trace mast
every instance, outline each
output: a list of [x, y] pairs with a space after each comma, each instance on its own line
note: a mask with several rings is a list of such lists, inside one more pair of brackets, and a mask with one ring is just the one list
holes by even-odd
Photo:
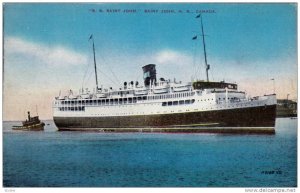
[[96, 93], [98, 90], [98, 85], [97, 70], [96, 64], [95, 49], [93, 35], [91, 35], [89, 39], [89, 40], [92, 39], [93, 43], [93, 49], [94, 63], [95, 74], [96, 86]]
[[209, 82], [208, 70], [210, 69], [210, 66], [207, 62], [206, 46], [205, 43], [205, 37], [203, 25], [202, 19], [202, 15], [200, 14], [195, 18], [199, 18], [200, 17], [201, 22], [202, 38], [204, 50], [203, 48], [204, 52], [204, 54], [206, 69], [206, 74], [207, 82]]

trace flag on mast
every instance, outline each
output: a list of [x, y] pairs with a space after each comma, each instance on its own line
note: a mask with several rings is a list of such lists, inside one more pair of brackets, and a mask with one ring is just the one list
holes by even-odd
[[93, 37], [93, 34], [91, 34], [89, 38], [90, 41]]

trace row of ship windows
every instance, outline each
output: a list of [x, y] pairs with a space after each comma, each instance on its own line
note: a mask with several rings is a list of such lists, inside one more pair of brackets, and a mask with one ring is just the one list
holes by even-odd
[[59, 110], [62, 111], [85, 111], [85, 107], [84, 106], [82, 107], [60, 107]]
[[[192, 96], [196, 93], [192, 92], [188, 92], [186, 93], [179, 93], [168, 95], [150, 96], [131, 97], [127, 98], [106, 99], [90, 100], [73, 100], [61, 101], [61, 104], [78, 104], [101, 105], [115, 104], [132, 103], [136, 103], [136, 101], [147, 100], [151, 100], [164, 99], [180, 97], [187, 97]], [[59, 104], [59, 102], [55, 102], [55, 104]]]
[[[181, 101], [175, 101], [169, 102], [165, 104], [164, 102], [163, 105], [164, 106], [168, 106], [186, 104], [190, 104], [194, 103], [194, 99], [190, 101], [189, 100]], [[85, 111], [85, 107], [61, 107], [60, 106], [59, 111]], [[235, 105], [229, 106], [223, 107], [225, 106], [220, 107], [216, 107], [216, 109], [230, 108], [239, 107], [243, 107], [252, 106], [255, 104], [248, 105], [250, 104], [241, 104], [239, 105]], [[215, 108], [210, 107], [212, 108], [203, 108], [200, 110], [211, 110]], [[121, 115], [132, 114], [136, 114], [134, 113], [120, 113], [120, 115], [123, 114]], [[99, 115], [106, 115], [104, 114], [96, 114]], [[196, 111], [198, 111], [198, 109], [193, 109]], [[177, 111], [180, 112], [182, 112], [182, 110]], [[167, 111], [162, 112], [165, 113], [167, 113]], [[152, 112], [151, 112], [152, 114], [154, 113]], [[190, 110], [185, 110], [188, 111]], [[175, 111], [170, 111], [173, 112]], [[156, 112], [159, 113], [161, 112]], [[143, 113], [144, 115], [144, 112]]]
[[193, 100], [184, 100], [174, 101], [164, 102], [163, 101], [162, 106], [171, 106], [180, 105], [189, 104], [193, 104], [195, 101], [195, 99], [191, 99]]
[[[172, 106], [177, 105], [192, 104], [195, 102], [195, 99], [191, 99], [193, 100], [186, 100], [174, 101], [164, 102], [163, 101], [162, 106]], [[77, 106], [79, 107], [75, 106], [77, 107], [60, 107], [59, 110], [62, 111], [85, 111], [85, 107], [83, 106]]]

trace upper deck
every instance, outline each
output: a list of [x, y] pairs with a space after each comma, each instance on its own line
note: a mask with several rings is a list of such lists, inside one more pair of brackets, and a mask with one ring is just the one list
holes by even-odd
[[227, 88], [230, 89], [237, 90], [237, 84], [231, 83], [227, 83], [223, 81], [219, 82], [212, 82], [200, 81], [196, 81], [194, 82], [193, 83], [193, 88], [196, 89], [223, 89]]

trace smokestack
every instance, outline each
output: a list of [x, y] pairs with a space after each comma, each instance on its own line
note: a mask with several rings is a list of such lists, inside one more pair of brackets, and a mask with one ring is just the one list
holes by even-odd
[[156, 83], [156, 73], [155, 64], [149, 64], [147, 65], [143, 67], [142, 68], [143, 70], [144, 84], [147, 88], [150, 84], [152, 85]]
[[28, 121], [30, 121], [30, 112], [28, 110]]

